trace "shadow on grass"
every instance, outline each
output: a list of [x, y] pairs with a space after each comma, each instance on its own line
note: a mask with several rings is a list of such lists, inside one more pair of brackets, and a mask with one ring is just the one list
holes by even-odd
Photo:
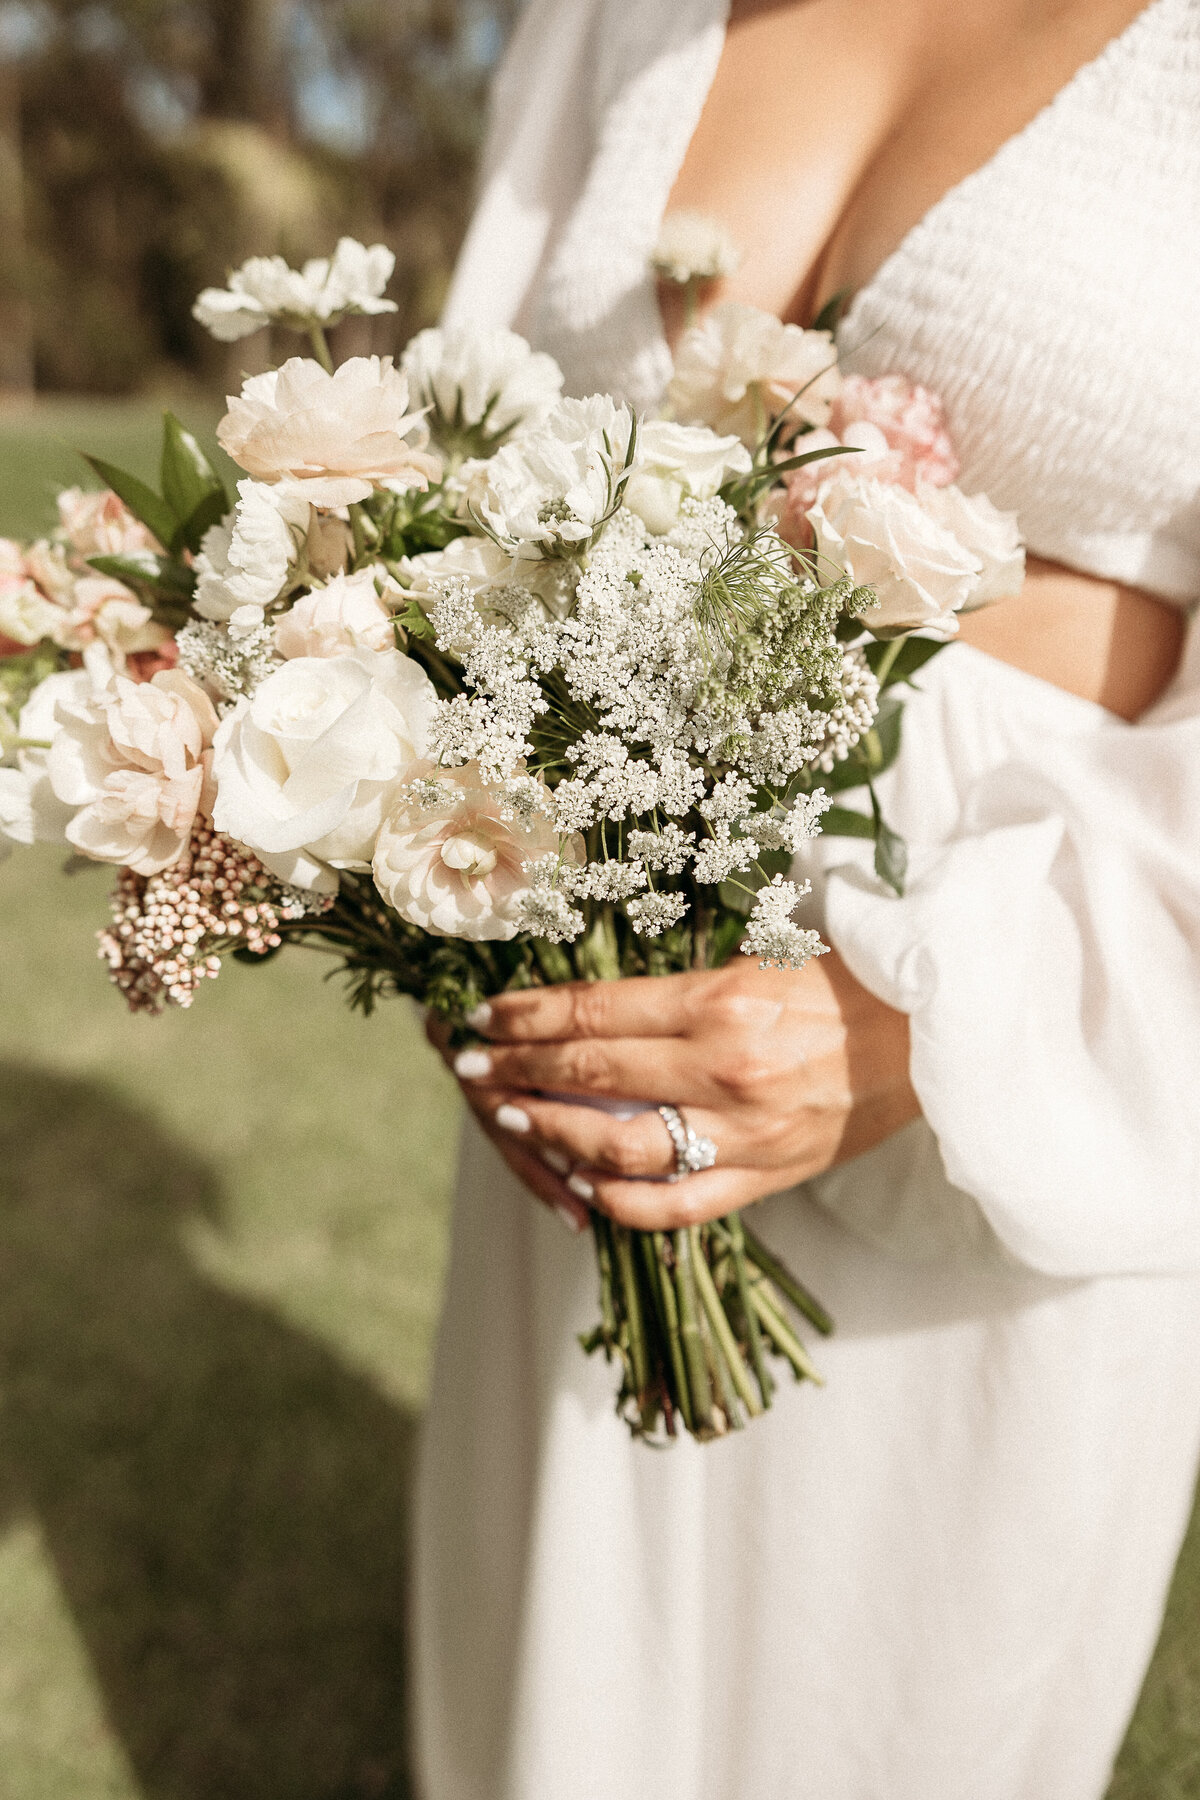
[[188, 1215], [216, 1215], [220, 1196], [211, 1170], [154, 1122], [96, 1084], [0, 1063], [0, 1373], [7, 1398], [3, 1420], [4, 1506], [34, 1510], [104, 1696], [108, 1716], [147, 1800], [390, 1800], [405, 1794], [403, 1705], [406, 1527], [415, 1424], [319, 1345], [257, 1305], [216, 1288], [186, 1258], [178, 1232]]

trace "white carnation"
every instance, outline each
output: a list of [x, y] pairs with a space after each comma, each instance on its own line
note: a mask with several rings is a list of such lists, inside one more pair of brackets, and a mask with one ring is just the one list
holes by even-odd
[[419, 665], [394, 650], [329, 657], [301, 657], [285, 663], [222, 721], [215, 740], [213, 770], [218, 789], [213, 818], [218, 829], [252, 848], [282, 881], [327, 892], [336, 890], [335, 867], [365, 868], [370, 864], [379, 827], [413, 765], [425, 755], [436, 694]]
[[706, 317], [683, 333], [676, 351], [674, 374], [666, 394], [671, 416], [685, 423], [706, 425], [720, 433], [733, 433], [750, 446], [757, 444], [772, 420], [786, 408], [794, 425], [824, 426], [842, 386], [832, 336], [827, 332], [801, 329], [759, 309], [731, 301], [714, 308]]
[[664, 216], [651, 261], [654, 268], [667, 279], [680, 284], [724, 278], [735, 273], [741, 262], [741, 254], [731, 235], [721, 222], [709, 216], [690, 211], [677, 211]]
[[285, 589], [309, 528], [310, 508], [307, 500], [260, 482], [247, 479], [238, 483], [238, 501], [233, 513], [205, 534], [195, 565], [197, 578], [194, 609], [201, 618], [226, 622], [241, 607], [264, 608], [276, 600]]
[[542, 424], [561, 397], [563, 374], [551, 356], [533, 351], [525, 340], [509, 330], [463, 327], [447, 329], [431, 328], [419, 332], [402, 352], [401, 367], [408, 379], [414, 405], [432, 407], [432, 429], [438, 441], [453, 449], [470, 445], [475, 454], [484, 454], [512, 431]]
[[330, 325], [350, 313], [375, 314], [396, 311], [396, 304], [381, 297], [394, 268], [394, 254], [383, 245], [367, 247], [349, 237], [341, 239], [332, 259], [313, 259], [294, 271], [281, 256], [251, 258], [230, 276], [227, 289], [205, 288], [193, 306], [193, 317], [218, 340], [232, 342], [276, 321], [297, 329]]

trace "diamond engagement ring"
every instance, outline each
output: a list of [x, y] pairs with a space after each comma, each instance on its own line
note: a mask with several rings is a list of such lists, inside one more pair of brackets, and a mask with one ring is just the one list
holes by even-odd
[[711, 1139], [700, 1135], [687, 1123], [678, 1108], [664, 1103], [656, 1108], [670, 1136], [675, 1153], [676, 1169], [666, 1178], [673, 1182], [681, 1180], [694, 1173], [711, 1168], [717, 1160], [717, 1148]]

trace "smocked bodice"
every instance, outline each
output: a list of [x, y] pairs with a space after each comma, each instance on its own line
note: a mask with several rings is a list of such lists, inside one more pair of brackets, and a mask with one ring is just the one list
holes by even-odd
[[[1190, 603], [1200, 588], [1200, 0], [1155, 0], [1019, 134], [933, 206], [856, 298], [840, 334], [845, 365], [869, 373], [900, 369], [943, 396], [963, 465], [963, 485], [1016, 512], [1032, 551]], [[647, 265], [665, 205], [715, 72], [725, 34], [726, 0], [532, 0], [497, 92], [497, 129], [482, 201], [451, 297], [449, 315], [514, 323], [562, 362], [571, 391], [616, 390], [642, 407], [658, 401], [671, 367]]]

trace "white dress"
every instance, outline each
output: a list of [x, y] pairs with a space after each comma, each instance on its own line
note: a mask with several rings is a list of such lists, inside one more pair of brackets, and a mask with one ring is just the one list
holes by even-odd
[[[830, 839], [814, 865], [826, 933], [868, 987], [909, 1012], [922, 1119], [856, 1162], [757, 1208], [755, 1223], [832, 1308], [839, 1333], [818, 1349], [827, 1387], [782, 1388], [774, 1411], [729, 1440], [656, 1452], [632, 1442], [612, 1413], [612, 1373], [576, 1346], [597, 1305], [591, 1248], [531, 1202], [476, 1132], [467, 1133], [418, 1504], [414, 1659], [420, 1800], [1098, 1800], [1134, 1704], [1191, 1503], [1200, 1430], [1200, 653], [1195, 636], [1173, 691], [1136, 728], [960, 645], [935, 660], [911, 704], [885, 807], [911, 847], [914, 877], [903, 901], [880, 891], [858, 846]], [[1018, 511], [1032, 550], [1190, 604], [1200, 587], [1200, 0], [1157, 0], [1025, 130], [935, 206], [858, 298], [842, 332], [854, 368], [903, 370], [942, 393], [964, 463], [963, 485]], [[532, 0], [500, 82], [481, 203], [450, 302], [451, 318], [516, 323], [563, 362], [572, 391], [607, 388], [651, 404], [670, 366], [644, 264], [717, 63], [726, 16], [720, 0]]]

